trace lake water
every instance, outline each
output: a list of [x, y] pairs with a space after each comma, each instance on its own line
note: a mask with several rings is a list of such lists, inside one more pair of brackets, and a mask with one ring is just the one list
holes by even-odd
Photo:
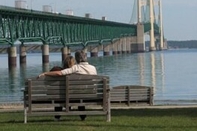
[[[113, 56], [109, 56], [103, 57], [100, 52], [99, 57], [95, 58], [88, 58], [90, 64], [97, 66], [98, 74], [110, 76], [110, 83], [111, 87], [119, 85], [137, 85], [154, 86], [154, 105], [167, 104], [197, 104], [197, 49], [177, 49], [175, 50], [170, 50], [150, 52], [131, 54], [126, 54]], [[27, 65], [20, 67], [18, 62], [16, 69], [8, 70], [7, 54], [0, 54], [0, 103], [17, 102], [22, 102], [22, 95], [21, 88], [24, 88], [24, 79], [29, 77], [36, 76], [42, 72], [42, 71], [49, 70], [52, 66], [57, 65], [61, 66], [61, 53], [50, 53], [50, 63], [42, 66], [42, 56], [38, 53], [34, 54], [27, 54]]]

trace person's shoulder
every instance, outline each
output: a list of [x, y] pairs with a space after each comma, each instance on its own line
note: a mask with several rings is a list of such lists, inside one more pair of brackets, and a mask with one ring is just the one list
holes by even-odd
[[76, 64], [71, 67], [66, 69], [69, 69], [78, 68], [78, 64]]
[[91, 64], [86, 64], [89, 66], [95, 67], [95, 66]]
[[91, 66], [95, 68], [97, 68], [93, 65], [89, 65]]

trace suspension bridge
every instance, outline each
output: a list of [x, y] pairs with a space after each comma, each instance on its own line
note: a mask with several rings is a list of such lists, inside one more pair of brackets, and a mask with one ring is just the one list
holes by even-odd
[[[146, 51], [145, 44], [144, 36], [148, 34], [150, 35], [150, 42], [149, 51], [162, 50], [167, 48], [163, 43], [164, 41], [164, 37], [162, 23], [162, 13], [161, 0], [156, 2], [153, 0], [135, 0], [132, 14], [130, 22], [126, 23], [122, 23], [110, 21], [103, 19], [101, 20], [88, 17], [88, 15], [85, 17], [81, 17], [50, 12], [51, 11], [39, 11], [25, 8], [21, 7], [11, 7], [0, 5], [0, 53], [8, 53], [8, 63], [9, 67], [16, 66], [17, 54], [17, 48], [19, 48], [20, 64], [26, 64], [26, 53], [35, 50], [40, 49], [42, 52], [43, 63], [49, 63], [49, 52], [52, 50], [60, 50], [62, 53], [62, 61], [71, 52], [79, 48], [90, 52], [92, 57], [98, 56], [98, 51], [103, 51], [103, 55], [110, 55], [110, 51], [114, 55], [124, 53], [131, 53], [142, 52]], [[158, 19], [156, 19], [156, 13], [155, 8], [159, 8]]]

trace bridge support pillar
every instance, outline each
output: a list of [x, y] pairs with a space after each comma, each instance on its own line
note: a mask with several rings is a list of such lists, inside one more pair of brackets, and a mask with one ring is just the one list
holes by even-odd
[[9, 69], [10, 69], [17, 66], [17, 61], [16, 63], [17, 57], [17, 52], [16, 47], [12, 46], [14, 47], [9, 47], [8, 50], [8, 63]]
[[127, 53], [126, 50], [127, 41], [127, 37], [123, 37], [122, 40], [122, 54], [126, 54]]
[[118, 45], [120, 42], [120, 40], [116, 40], [118, 41], [113, 42], [112, 47], [112, 53], [113, 55], [117, 55], [118, 53]]
[[26, 64], [26, 48], [23, 43], [22, 45], [21, 43], [20, 48], [20, 63], [21, 65], [24, 64], [22, 65]]
[[61, 48], [62, 56], [62, 63], [64, 61], [68, 54], [69, 55], [70, 54], [69, 49], [68, 47], [63, 47]]
[[149, 51], [155, 51], [156, 49], [156, 47], [148, 47], [150, 48]]
[[131, 53], [131, 46], [130, 48], [131, 42], [131, 37], [127, 37], [126, 40], [126, 51], [128, 54]]
[[109, 56], [110, 54], [110, 44], [106, 45], [103, 45], [103, 55], [105, 56]]
[[98, 47], [90, 47], [90, 56], [93, 57], [98, 57]]
[[87, 58], [87, 53], [88, 55], [87, 51], [88, 52], [87, 50], [89, 49], [85, 48], [83, 50], [86, 55]]
[[49, 45], [45, 45], [47, 44], [43, 45], [42, 46], [42, 62], [43, 64], [48, 63], [49, 63]]
[[43, 62], [42, 67], [43, 72], [48, 72], [50, 70], [49, 67], [49, 63], [44, 63]]
[[123, 53], [122, 52], [122, 48], [123, 38], [121, 38], [119, 42], [118, 44], [117, 42], [117, 49], [118, 47], [117, 52], [119, 54]]
[[137, 36], [136, 37], [132, 37], [131, 52], [136, 53], [140, 52], [144, 52], [145, 50], [144, 35], [144, 25], [140, 23], [138, 23], [137, 26]]

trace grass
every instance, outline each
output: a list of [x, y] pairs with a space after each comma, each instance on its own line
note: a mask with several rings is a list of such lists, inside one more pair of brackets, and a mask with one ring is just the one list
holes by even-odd
[[54, 121], [53, 117], [28, 117], [28, 123], [26, 124], [23, 123], [23, 112], [0, 112], [0, 131], [197, 131], [197, 108], [182, 108], [180, 109], [124, 109], [112, 110], [112, 120], [110, 123], [106, 122], [104, 116], [88, 116], [85, 121], [80, 121], [79, 116], [63, 116], [60, 121]]

